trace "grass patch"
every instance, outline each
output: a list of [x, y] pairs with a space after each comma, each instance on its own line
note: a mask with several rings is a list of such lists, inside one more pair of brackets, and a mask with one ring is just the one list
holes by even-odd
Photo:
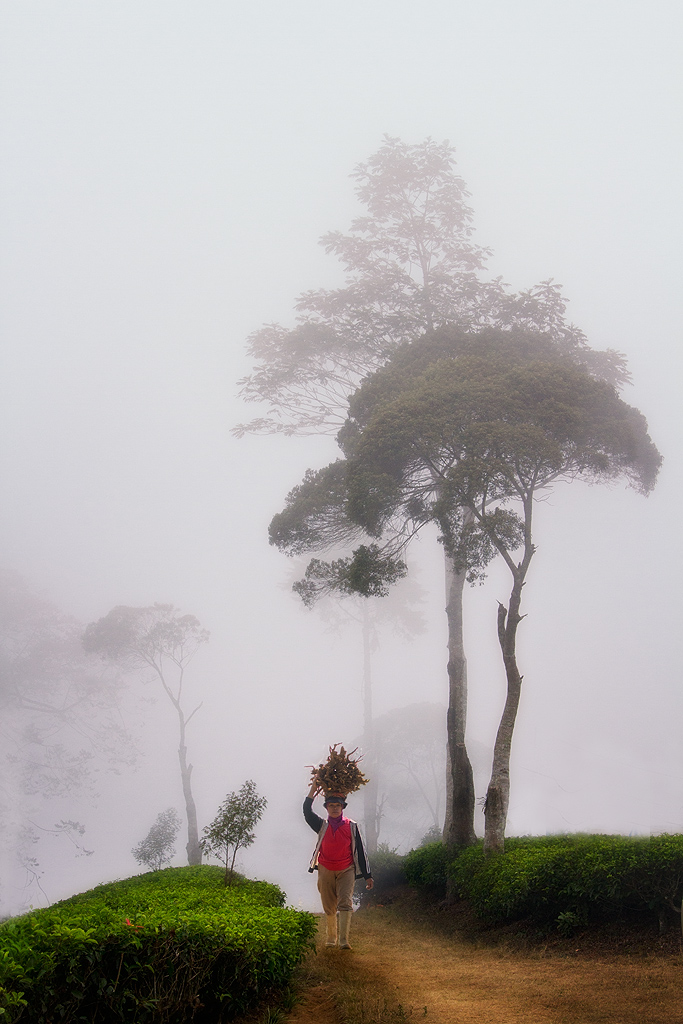
[[300, 1004], [286, 1020], [302, 1024], [374, 1024], [412, 1024], [420, 1017], [415, 1010], [401, 1001], [395, 985], [378, 969], [375, 959], [364, 946], [364, 939], [367, 934], [368, 910], [354, 916], [354, 925], [359, 943], [356, 949], [356, 940], [352, 934], [353, 950], [326, 949], [324, 945], [324, 923], [320, 924], [318, 952], [310, 952], [294, 973], [294, 986], [300, 997]]

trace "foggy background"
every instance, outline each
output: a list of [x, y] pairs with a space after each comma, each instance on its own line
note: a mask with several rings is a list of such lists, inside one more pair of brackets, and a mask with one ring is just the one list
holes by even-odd
[[[188, 672], [188, 703], [204, 701], [187, 734], [200, 827], [211, 821], [224, 795], [252, 777], [269, 802], [254, 845], [239, 858], [244, 872], [283, 884], [292, 903], [316, 906], [315, 885], [306, 870], [314, 838], [300, 814], [309, 771], [337, 740], [347, 744], [362, 731], [360, 635], [350, 627], [335, 633], [290, 592], [293, 564], [267, 544], [267, 525], [303, 472], [335, 458], [334, 440], [230, 436], [231, 427], [259, 411], [238, 401], [236, 381], [248, 371], [245, 337], [267, 321], [292, 324], [294, 299], [303, 290], [342, 284], [341, 267], [316, 244], [323, 231], [348, 228], [358, 210], [349, 173], [390, 135], [409, 143], [450, 139], [471, 194], [478, 242], [494, 249], [488, 269], [519, 290], [551, 277], [563, 285], [572, 319], [595, 347], [625, 352], [635, 383], [622, 396], [644, 413], [665, 461], [656, 490], [647, 500], [623, 487], [560, 486], [537, 510], [537, 552], [525, 592], [518, 656], [525, 680], [513, 751], [509, 834], [586, 830], [642, 833], [683, 830], [683, 689], [680, 676], [681, 434], [681, 7], [671, 1], [426, 0], [419, 6], [399, 0], [256, 2], [20, 2], [0, 6], [2, 270], [2, 560], [37, 593], [86, 624], [116, 606], [171, 602], [197, 617], [212, 636]], [[121, 698], [121, 718], [146, 749], [135, 771], [100, 775], [95, 795], [42, 803], [40, 825], [71, 817], [86, 824], [84, 858], [60, 837], [45, 836], [38, 847], [43, 893], [31, 888], [10, 853], [2, 866], [2, 911], [53, 900], [138, 870], [130, 852], [167, 805], [183, 813], [174, 714], [160, 692], [131, 682]], [[447, 703], [444, 597], [440, 551], [427, 535], [409, 559], [424, 594], [425, 632], [407, 644], [386, 631], [373, 666], [376, 714], [419, 701]], [[486, 584], [466, 595], [466, 637], [470, 684], [469, 734], [478, 753], [477, 796], [483, 796], [505, 688], [495, 632], [496, 605], [509, 594], [508, 570], [494, 563]], [[362, 818], [362, 799], [356, 796], [348, 813]]]

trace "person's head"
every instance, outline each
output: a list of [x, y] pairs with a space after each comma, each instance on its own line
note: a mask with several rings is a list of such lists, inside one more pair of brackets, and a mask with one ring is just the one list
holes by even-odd
[[327, 794], [324, 804], [329, 816], [335, 818], [342, 814], [343, 809], [346, 807], [346, 802], [343, 795], [337, 794]]

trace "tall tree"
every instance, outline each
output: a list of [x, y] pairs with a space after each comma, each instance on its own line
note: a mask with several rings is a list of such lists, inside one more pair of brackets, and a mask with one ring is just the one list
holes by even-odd
[[[248, 347], [256, 367], [241, 383], [245, 400], [266, 403], [266, 414], [236, 428], [236, 433], [281, 431], [287, 434], [335, 433], [345, 421], [349, 397], [367, 375], [384, 366], [398, 347], [414, 341], [418, 343], [432, 331], [452, 324], [468, 330], [483, 325], [532, 327], [546, 332], [560, 349], [609, 380], [625, 380], [624, 358], [613, 352], [597, 353], [590, 349], [582, 332], [565, 320], [565, 303], [559, 288], [549, 280], [522, 293], [511, 293], [500, 280], [487, 280], [481, 275], [489, 252], [472, 241], [473, 218], [464, 181], [456, 174], [453, 147], [430, 139], [412, 146], [387, 136], [379, 150], [353, 171], [357, 195], [367, 213], [354, 221], [348, 234], [333, 231], [320, 240], [326, 251], [340, 259], [347, 277], [343, 288], [308, 291], [298, 298], [296, 325], [290, 329], [271, 323], [252, 334]], [[447, 842], [459, 846], [474, 840], [474, 793], [472, 772], [465, 744], [467, 693], [467, 672], [462, 627], [462, 597], [465, 578], [445, 550], [449, 646], [448, 663], [451, 766], [446, 830]], [[323, 478], [310, 474], [298, 496], [338, 484], [332, 471]], [[338, 520], [332, 530], [336, 542], [362, 540], [362, 534]]]
[[188, 840], [186, 846], [189, 865], [201, 864], [202, 849], [198, 834], [197, 815], [191, 784], [192, 766], [187, 760], [186, 727], [202, 705], [197, 705], [189, 715], [184, 711], [183, 692], [186, 668], [201, 646], [209, 640], [209, 634], [193, 615], [183, 615], [170, 604], [156, 604], [148, 607], [136, 608], [121, 606], [115, 607], [106, 616], [87, 627], [83, 636], [83, 647], [87, 652], [99, 654], [105, 659], [130, 668], [152, 670], [177, 715], [179, 731], [178, 755], [188, 828]]
[[[271, 539], [284, 550], [313, 548], [352, 520], [372, 537], [385, 539], [385, 548], [363, 546], [347, 566], [348, 578], [358, 585], [380, 586], [386, 568], [423, 526], [435, 523], [446, 552], [457, 570], [473, 581], [482, 576], [490, 559], [500, 553], [514, 577], [508, 608], [499, 609], [499, 635], [508, 684], [508, 697], [497, 739], [486, 810], [486, 843], [489, 851], [502, 848], [509, 793], [509, 756], [521, 685], [514, 649], [522, 590], [533, 554], [532, 517], [535, 496], [558, 480], [579, 477], [595, 481], [623, 477], [644, 494], [654, 485], [661, 458], [648, 436], [644, 418], [619, 398], [614, 387], [559, 353], [555, 344], [543, 335], [489, 329], [475, 333], [443, 331], [398, 350], [388, 365], [367, 379], [351, 399], [348, 419], [338, 438], [346, 458], [308, 477], [289, 497], [286, 509], [271, 522]], [[447, 730], [456, 809], [464, 807], [463, 794], [455, 788], [463, 778], [452, 691]], [[454, 817], [455, 824], [464, 830], [468, 821]], [[519, 564], [512, 555], [521, 548]]]
[[503, 850], [508, 805], [510, 749], [523, 680], [515, 657], [522, 593], [534, 552], [532, 524], [535, 499], [558, 481], [578, 478], [594, 482], [623, 478], [641, 494], [650, 493], [662, 459], [648, 434], [644, 416], [621, 400], [614, 387], [562, 355], [544, 335], [489, 331], [473, 335], [445, 332], [419, 348], [409, 345], [359, 389], [350, 404], [349, 418], [339, 437], [346, 458], [347, 514], [374, 537], [387, 536], [394, 547], [402, 547], [408, 538], [429, 522], [437, 524], [443, 544], [472, 580], [480, 577], [491, 557], [499, 553], [513, 576], [508, 605], [498, 604], [498, 634], [507, 681], [507, 696], [495, 743], [492, 773], [485, 804], [485, 847], [489, 853]]

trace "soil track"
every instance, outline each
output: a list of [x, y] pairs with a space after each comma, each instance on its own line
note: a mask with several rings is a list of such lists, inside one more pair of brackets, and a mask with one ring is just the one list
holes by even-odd
[[408, 919], [399, 906], [370, 907], [354, 914], [351, 952], [324, 948], [321, 926], [317, 950], [301, 969], [302, 1001], [286, 1018], [288, 1024], [387, 1024], [405, 1020], [413, 1024], [540, 1024], [683, 1024], [683, 960], [680, 955], [597, 955], [571, 951], [560, 954], [542, 949], [525, 953], [502, 948], [491, 948], [445, 934], [427, 924]]

